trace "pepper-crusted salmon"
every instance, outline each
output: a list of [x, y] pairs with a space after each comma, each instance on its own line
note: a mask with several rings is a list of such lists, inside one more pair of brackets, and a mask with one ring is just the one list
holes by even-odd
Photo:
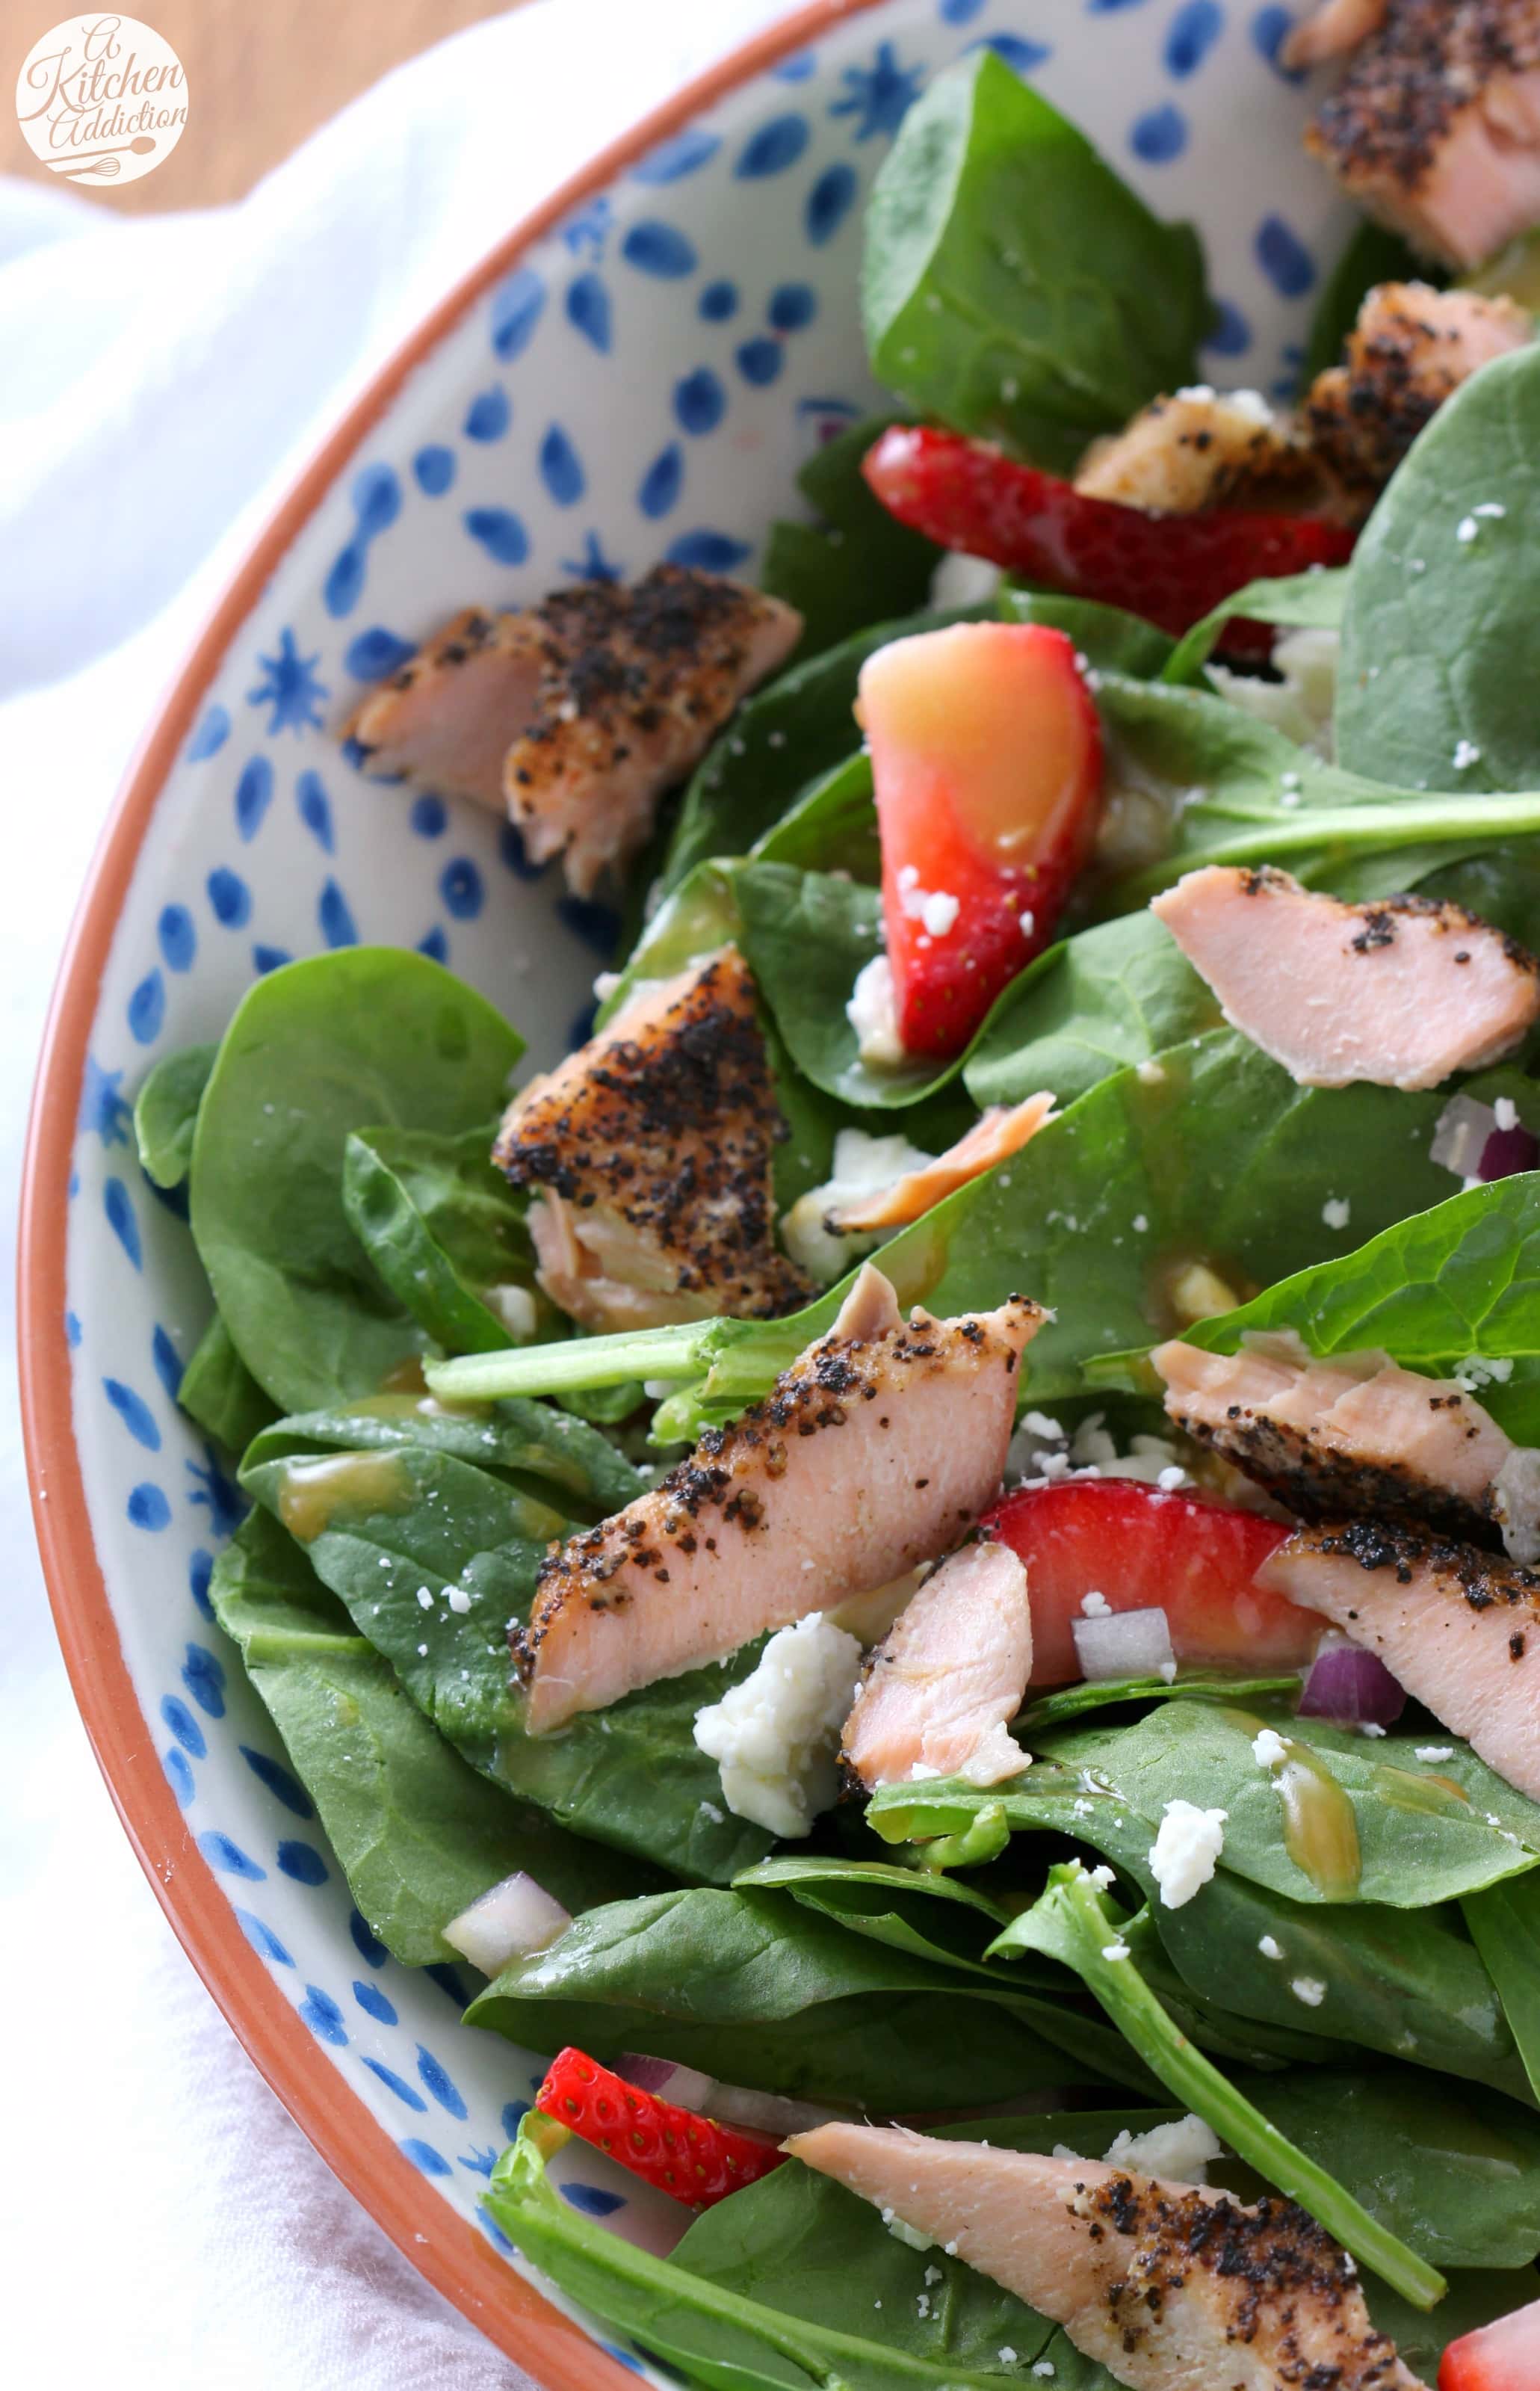
[[1511, 1052], [1540, 1015], [1540, 963], [1517, 943], [1455, 903], [1399, 896], [1353, 905], [1305, 889], [1282, 870], [1213, 865], [1188, 873], [1150, 906], [1217, 997], [1226, 1019], [1305, 1086], [1339, 1087], [1363, 1080], [1411, 1091], [1434, 1087], [1457, 1070], [1479, 1068]]
[[1305, 139], [1359, 205], [1405, 235], [1414, 247], [1458, 267], [1471, 268], [1540, 219], [1540, 0], [1392, 0], [1379, 12], [1336, 6], [1322, 24], [1305, 28], [1294, 54], [1302, 60], [1330, 46], [1353, 50], [1342, 82], [1322, 104]]
[[967, 1546], [945, 1560], [906, 1606], [873, 1656], [842, 1734], [843, 1757], [867, 1788], [920, 1776], [962, 1776], [980, 1785], [996, 1784], [1025, 1770], [1030, 1757], [1008, 1735], [1008, 1723], [1020, 1707], [1032, 1668], [1033, 1640], [1026, 1572], [1014, 1552], [1000, 1543]]
[[892, 1230], [915, 1221], [940, 1202], [1015, 1153], [1054, 1118], [1055, 1096], [1041, 1091], [1013, 1106], [991, 1106], [956, 1144], [922, 1167], [909, 1170], [879, 1192], [836, 1206], [824, 1218], [829, 1232], [841, 1234]]
[[1257, 1582], [1328, 1619], [1357, 1643], [1378, 1653], [1399, 1682], [1512, 1786], [1540, 1801], [1540, 1573], [1404, 1524], [1357, 1520], [1303, 1531], [1279, 1546], [1258, 1570]]
[[1166, 1383], [1165, 1411], [1187, 1434], [1221, 1453], [1302, 1519], [1336, 1519], [1347, 1513], [1411, 1518], [1453, 1535], [1497, 1544], [1502, 1512], [1495, 1487], [1515, 1446], [1475, 1397], [1455, 1382], [1431, 1379], [1396, 1365], [1380, 1351], [1314, 1359], [1296, 1338], [1253, 1337], [1235, 1354], [1210, 1353], [1177, 1339], [1160, 1347], [1149, 1358]]
[[786, 659], [801, 632], [801, 617], [781, 601], [719, 576], [661, 564], [634, 586], [590, 581], [555, 591], [534, 608], [505, 614], [473, 608], [456, 616], [354, 712], [346, 732], [378, 773], [509, 812], [536, 863], [562, 853], [567, 879], [578, 895], [590, 895], [606, 869], [622, 867], [648, 838], [660, 795], [691, 768], [742, 697]]
[[1301, 2206], [1272, 2196], [1244, 2206], [1219, 2191], [1154, 2178], [1100, 2162], [992, 2149], [986, 2144], [930, 2139], [903, 2129], [832, 2123], [790, 2137], [787, 2152], [934, 2241], [1062, 2328], [1077, 2348], [1135, 2391], [1423, 2391], [1386, 2337], [1372, 2327], [1354, 2262]]
[[1317, 375], [1303, 403], [1303, 420], [1310, 444], [1339, 487], [1344, 506], [1356, 518], [1366, 513], [1423, 428], [1457, 388], [1485, 363], [1528, 342], [1534, 336], [1533, 318], [1511, 300], [1460, 291], [1438, 291], [1422, 282], [1381, 284], [1367, 293], [1345, 345], [1344, 361]]
[[754, 983], [738, 950], [729, 945], [666, 982], [645, 983], [587, 1044], [521, 1091], [506, 1113], [492, 1157], [514, 1184], [534, 1190], [529, 1219], [543, 1287], [562, 1309], [592, 1330], [644, 1327], [725, 1313], [757, 1317], [796, 1309], [814, 1289], [774, 1241], [773, 1146], [785, 1133], [757, 1015]]
[[815, 1344], [732, 1427], [707, 1432], [692, 1457], [616, 1517], [573, 1536], [547, 1556], [529, 1625], [512, 1639], [526, 1689], [529, 1731], [545, 1733], [578, 1712], [605, 1708], [631, 1690], [729, 1653], [756, 1636], [881, 1584], [956, 1544], [997, 1490], [1011, 1430], [1020, 1355], [1044, 1317], [1037, 1306], [1016, 1297], [994, 1312], [939, 1322], [918, 1311], [904, 1324], [886, 1282], [867, 1266], [830, 1334]]
[[1084, 495], [1161, 512], [1188, 513], [1225, 504], [1273, 511], [1317, 511], [1328, 494], [1322, 472], [1288, 417], [1277, 414], [1259, 393], [1195, 386], [1153, 400], [1120, 432], [1092, 444], [1076, 475], [1074, 487]]

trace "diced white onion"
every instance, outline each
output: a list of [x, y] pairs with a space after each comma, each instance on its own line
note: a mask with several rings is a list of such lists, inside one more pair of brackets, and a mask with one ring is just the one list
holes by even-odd
[[534, 1299], [527, 1288], [513, 1283], [486, 1286], [482, 1290], [482, 1300], [500, 1321], [514, 1342], [527, 1342], [534, 1338], [538, 1325], [538, 1314]]
[[1162, 1608], [1152, 1607], [1105, 1616], [1077, 1617], [1070, 1622], [1083, 1677], [1095, 1683], [1156, 1675], [1174, 1661], [1167, 1615]]
[[852, 2115], [850, 2111], [833, 2109], [720, 2081], [698, 2070], [665, 2060], [637, 2053], [623, 2053], [614, 2063], [614, 2073], [638, 2089], [716, 2121], [782, 2137]]
[[496, 1884], [443, 1929], [443, 1937], [487, 1976], [494, 1977], [514, 1959], [542, 1950], [557, 1940], [571, 1922], [571, 1915], [529, 1874], [520, 1870]]

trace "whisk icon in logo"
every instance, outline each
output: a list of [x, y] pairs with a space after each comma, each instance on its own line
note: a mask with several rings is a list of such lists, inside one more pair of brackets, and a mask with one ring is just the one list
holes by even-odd
[[186, 73], [173, 46], [150, 26], [133, 17], [95, 11], [58, 21], [38, 39], [25, 57], [18, 77], [16, 105], [22, 134], [35, 156], [58, 177], [87, 188], [138, 179], [164, 162], [181, 136], [188, 114]]

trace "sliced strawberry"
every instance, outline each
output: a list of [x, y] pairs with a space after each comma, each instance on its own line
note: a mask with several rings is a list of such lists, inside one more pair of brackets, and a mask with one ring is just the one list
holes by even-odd
[[946, 1059], [961, 1051], [1000, 991], [1048, 942], [1071, 886], [1094, 842], [1103, 778], [1099, 717], [1065, 635], [1041, 626], [976, 622], [897, 640], [877, 651], [861, 669], [859, 711], [870, 749], [881, 845], [883, 909], [902, 1043], [912, 1054]]
[[1438, 2391], [1536, 2391], [1540, 2384], [1540, 2304], [1537, 2300], [1450, 2344], [1443, 2355], [1437, 2380]]
[[1320, 1618], [1254, 1584], [1255, 1572], [1290, 1530], [1264, 1517], [1127, 1479], [1070, 1479], [1010, 1494], [982, 1522], [984, 1533], [1007, 1544], [1026, 1565], [1033, 1642], [1033, 1686], [1062, 1685], [1081, 1676], [1071, 1627], [1087, 1595], [1099, 1592], [1113, 1613], [1159, 1607], [1166, 1612], [1174, 1654], [1180, 1662], [1261, 1673], [1308, 1666], [1322, 1633]]
[[1054, 589], [1119, 606], [1179, 637], [1230, 595], [1254, 578], [1283, 576], [1348, 561], [1355, 534], [1315, 517], [1223, 508], [1184, 515], [1161, 515], [1079, 493], [1071, 484], [1008, 459], [985, 445], [937, 429], [894, 426], [882, 434], [867, 454], [862, 470], [872, 491], [895, 517], [945, 547], [986, 559]]
[[706, 2208], [785, 2163], [775, 2138], [719, 2124], [631, 2085], [571, 2046], [556, 2056], [536, 2098], [535, 2108], [648, 2183], [692, 2208]]

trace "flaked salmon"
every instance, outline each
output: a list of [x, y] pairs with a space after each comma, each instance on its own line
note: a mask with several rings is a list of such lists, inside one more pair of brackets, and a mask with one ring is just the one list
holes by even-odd
[[756, 1636], [892, 1580], [956, 1545], [997, 1490], [1011, 1429], [1020, 1355], [1044, 1318], [1037, 1305], [1015, 1297], [993, 1312], [940, 1322], [918, 1311], [903, 1323], [888, 1283], [867, 1265], [829, 1335], [812, 1345], [732, 1427], [707, 1432], [692, 1457], [616, 1517], [572, 1537], [547, 1556], [528, 1629], [513, 1636], [533, 1733], [547, 1732], [578, 1712], [606, 1708], [629, 1691], [734, 1651]]
[[1151, 401], [1121, 432], [1093, 443], [1079, 469], [1074, 486], [1084, 495], [1160, 512], [1188, 513], [1224, 503], [1268, 511], [1316, 511], [1328, 493], [1322, 472], [1289, 417], [1277, 413], [1264, 396], [1253, 391], [1225, 392], [1197, 385]]
[[1398, 1366], [1380, 1351], [1315, 1359], [1294, 1337], [1251, 1337], [1237, 1354], [1211, 1353], [1176, 1339], [1157, 1349], [1150, 1357], [1166, 1384], [1165, 1411], [1187, 1433], [1237, 1465], [1298, 1517], [1317, 1520], [1349, 1514], [1412, 1519], [1455, 1535], [1495, 1544], [1500, 1537], [1503, 1512], [1496, 1487], [1516, 1447], [1473, 1394], [1454, 1381], [1436, 1380]]
[[1008, 1723], [1020, 1710], [1032, 1670], [1033, 1640], [1026, 1572], [1014, 1552], [1000, 1543], [968, 1546], [945, 1559], [902, 1612], [873, 1656], [842, 1734], [843, 1757], [867, 1788], [921, 1776], [961, 1776], [979, 1785], [991, 1785], [1020, 1774], [1030, 1758], [1008, 1734]]
[[1387, 2338], [1372, 2327], [1354, 2262], [1300, 2205], [1273, 2196], [1244, 2206], [1219, 2191], [1150, 2178], [1107, 2163], [994, 2149], [983, 2143], [934, 2139], [899, 2128], [830, 2123], [789, 2138], [787, 2152], [923, 2234], [1061, 2327], [1077, 2348], [1134, 2391], [1285, 2391], [1285, 2386], [1320, 2386], [1322, 2391], [1423, 2391]]
[[1509, 299], [1460, 291], [1439, 291], [1421, 282], [1381, 284], [1367, 293], [1345, 346], [1343, 361], [1317, 375], [1303, 403], [1303, 419], [1311, 446], [1341, 490], [1344, 508], [1356, 516], [1365, 514], [1424, 427], [1460, 383], [1487, 362], [1528, 342], [1534, 333], [1531, 315]]
[[576, 894], [589, 896], [607, 870], [622, 868], [651, 831], [658, 797], [693, 766], [742, 697], [786, 659], [801, 633], [801, 616], [781, 601], [721, 577], [665, 563], [633, 586], [589, 580], [552, 593], [536, 607], [511, 614], [472, 608], [458, 614], [357, 708], [345, 730], [374, 771], [411, 784], [472, 799], [513, 819], [536, 863], [562, 854], [567, 879]]
[[825, 1226], [835, 1234], [880, 1232], [909, 1224], [960, 1188], [1020, 1150], [1054, 1115], [1055, 1097], [1041, 1091], [1013, 1106], [990, 1106], [958, 1142], [923, 1167], [910, 1170], [878, 1193], [838, 1205], [825, 1216]]
[[1434, 1087], [1457, 1070], [1481, 1068], [1512, 1051], [1540, 1015], [1540, 963], [1517, 943], [1455, 903], [1401, 896], [1354, 904], [1307, 890], [1277, 868], [1208, 866], [1187, 874], [1150, 906], [1218, 999], [1226, 1019], [1304, 1086], [1338, 1087], [1364, 1080], [1410, 1091]]
[[1534, 1800], [1540, 1800], [1540, 1573], [1423, 1530], [1398, 1523], [1359, 1520], [1304, 1530], [1279, 1546], [1258, 1570], [1257, 1583], [1328, 1619], [1354, 1641], [1378, 1653], [1399, 1682], [1511, 1785]]
[[645, 983], [587, 1044], [528, 1085], [508, 1105], [493, 1157], [513, 1183], [534, 1191], [529, 1215], [541, 1286], [564, 1311], [595, 1331], [649, 1326], [714, 1315], [767, 1316], [797, 1308], [814, 1289], [775, 1243], [772, 1168], [774, 1145], [785, 1133], [758, 1016], [754, 983], [736, 947], [727, 946], [666, 982]]
[[1373, 215], [1404, 234], [1416, 249], [1469, 270], [1540, 219], [1540, 0], [1391, 0], [1380, 9], [1336, 1], [1296, 37], [1296, 59], [1352, 50], [1343, 80], [1321, 105], [1306, 136], [1307, 146], [1330, 167], [1350, 197]]

